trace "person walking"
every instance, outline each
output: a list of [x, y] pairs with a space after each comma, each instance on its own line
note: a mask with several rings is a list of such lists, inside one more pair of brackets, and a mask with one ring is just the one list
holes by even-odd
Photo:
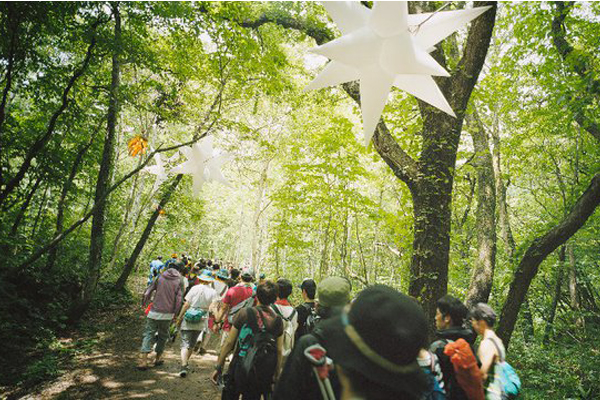
[[[320, 324], [331, 318], [339, 316], [350, 300], [351, 287], [347, 279], [340, 277], [329, 277], [320, 282], [317, 291], [317, 303], [314, 308], [319, 316], [319, 322], [310, 333], [302, 336], [296, 343], [284, 366], [281, 376], [276, 385], [273, 396], [273, 400], [310, 400], [322, 398], [321, 386], [316, 377], [313, 362], [317, 359], [309, 359], [307, 353], [311, 348], [320, 351], [321, 360], [327, 356], [327, 350], [324, 343], [326, 338], [320, 328]], [[328, 372], [328, 380], [335, 398], [339, 398], [342, 390], [335, 369]], [[315, 357], [319, 355], [319, 352], [315, 352]], [[312, 297], [316, 297], [313, 292]]]
[[[281, 369], [282, 357], [282, 344], [283, 325], [281, 317], [275, 314], [271, 306], [277, 298], [278, 286], [270, 280], [257, 286], [257, 306], [243, 308], [236, 315], [228, 337], [221, 350], [211, 380], [216, 384], [220, 379], [227, 356], [233, 351], [233, 357], [227, 372], [223, 378], [224, 385], [221, 399], [228, 400], [238, 400], [241, 396], [243, 400], [259, 400], [262, 395], [264, 399], [269, 399], [273, 381], [277, 379]], [[255, 373], [248, 374], [247, 369]]]
[[459, 339], [464, 339], [472, 348], [477, 335], [470, 327], [464, 325], [468, 312], [467, 307], [458, 299], [450, 295], [446, 295], [438, 299], [435, 318], [435, 322], [437, 330], [435, 334], [435, 339], [428, 348], [438, 359], [440, 364], [444, 385], [444, 389], [449, 400], [467, 400], [468, 396], [458, 383], [453, 365], [449, 356], [443, 353], [446, 345]]
[[299, 287], [302, 291], [303, 304], [296, 307], [298, 324], [298, 327], [296, 331], [295, 338], [296, 342], [304, 335], [311, 332], [312, 328], [314, 327], [314, 323], [317, 318], [315, 307], [315, 297], [317, 289], [317, 285], [313, 279], [307, 278], [304, 279]]
[[361, 399], [368, 400], [391, 399], [420, 400], [427, 388], [427, 377], [417, 362], [417, 355], [426, 344], [428, 324], [422, 309], [414, 299], [384, 285], [373, 285], [362, 291], [351, 305], [345, 309], [340, 316], [322, 322], [317, 326], [321, 330], [328, 356], [332, 358], [342, 386], [341, 399]]
[[253, 277], [249, 271], [244, 271], [240, 277], [241, 281], [235, 286], [228, 289], [222, 301], [223, 305], [218, 315], [215, 316], [215, 324], [217, 324], [216, 328], [222, 327], [221, 346], [222, 347], [231, 328], [234, 316], [237, 314], [244, 305], [251, 305], [253, 293], [253, 287], [252, 283]]
[[483, 303], [478, 303], [470, 310], [471, 323], [474, 330], [482, 338], [478, 350], [477, 355], [481, 364], [480, 368], [484, 385], [486, 400], [498, 400], [502, 399], [503, 390], [499, 373], [500, 373], [498, 365], [501, 361], [505, 360], [506, 352], [502, 341], [492, 329], [496, 321], [496, 314], [492, 308], [487, 304]]
[[[214, 279], [208, 274], [208, 271], [204, 271], [198, 276], [199, 284], [192, 287], [187, 294], [182, 308], [177, 319], [177, 324], [180, 328], [181, 344], [181, 364], [180, 377], [186, 377], [189, 370], [188, 366], [190, 357], [192, 353], [192, 349], [197, 342], [202, 332], [207, 330], [207, 324], [209, 309], [210, 305], [218, 299], [218, 295], [214, 289], [210, 286]], [[201, 340], [200, 349], [204, 348], [207, 340]]]
[[163, 364], [162, 356], [166, 342], [169, 336], [169, 326], [175, 315], [180, 309], [185, 288], [184, 282], [185, 280], [181, 273], [185, 266], [180, 262], [175, 262], [148, 287], [143, 297], [142, 304], [145, 309], [152, 299], [152, 305], [147, 315], [146, 320], [139, 360], [138, 369], [145, 370], [148, 366], [153, 344], [156, 343], [155, 350], [156, 354], [153, 361], [154, 366], [158, 366]]
[[154, 260], [150, 263], [150, 267], [148, 279], [147, 286], [150, 286], [160, 273], [162, 268], [164, 267], [164, 265], [162, 261], [162, 256], [157, 256], [155, 260]]

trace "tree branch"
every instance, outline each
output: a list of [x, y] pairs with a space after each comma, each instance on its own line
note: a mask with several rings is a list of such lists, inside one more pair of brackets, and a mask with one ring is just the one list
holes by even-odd
[[[373, 140], [374, 146], [377, 151], [398, 178], [405, 182], [411, 188], [417, 178], [417, 164], [415, 160], [403, 150], [393, 137], [382, 119], [381, 119], [377, 127]], [[272, 23], [301, 32], [313, 38], [318, 45], [323, 44], [334, 39], [335, 37], [332, 31], [328, 29], [325, 25], [311, 20], [298, 18], [292, 16], [279, 10], [272, 9], [266, 11], [257, 18], [253, 20], [232, 21], [243, 27], [256, 29], [265, 24]], [[342, 87], [351, 98], [360, 105], [360, 96], [358, 86], [356, 82], [343, 84]], [[201, 10], [207, 12], [206, 7]]]
[[76, 82], [83, 74], [89, 65], [92, 57], [93, 51], [96, 45], [96, 31], [98, 27], [104, 20], [98, 19], [92, 26], [92, 37], [84, 59], [80, 67], [75, 70], [63, 92], [61, 97], [62, 101], [59, 107], [52, 116], [49, 122], [45, 133], [35, 141], [27, 153], [21, 166], [14, 177], [6, 183], [5, 189], [0, 192], [0, 204], [3, 203], [12, 192], [20, 183], [29, 169], [33, 160], [45, 146], [51, 138], [58, 120], [66, 109], [69, 103], [69, 94]]
[[474, 7], [489, 6], [493, 7], [474, 20], [470, 29], [462, 57], [449, 80], [447, 95], [447, 100], [457, 114], [464, 113], [469, 99], [485, 60], [492, 35], [497, 8], [497, 2], [493, 1], [486, 2], [475, 2]]
[[506, 302], [502, 310], [501, 317], [497, 332], [507, 347], [514, 329], [520, 307], [532, 281], [538, 271], [539, 266], [551, 252], [563, 244], [580, 229], [594, 212], [600, 202], [600, 173], [595, 175], [586, 191], [580, 197], [569, 213], [556, 225], [543, 235], [536, 238], [527, 249], [516, 270], [511, 284]]
[[[575, 54], [574, 48], [566, 39], [566, 30], [564, 22], [569, 12], [573, 5], [572, 3], [565, 4], [564, 2], [555, 2], [556, 11], [552, 22], [551, 31], [554, 45], [561, 57], [587, 84], [588, 92], [594, 95], [600, 95], [600, 81], [594, 78], [594, 72], [589, 67], [590, 62], [588, 57], [581, 53]], [[597, 140], [600, 141], [600, 127], [592, 120], [586, 116], [583, 111], [578, 109], [575, 113], [574, 118], [577, 123]]]

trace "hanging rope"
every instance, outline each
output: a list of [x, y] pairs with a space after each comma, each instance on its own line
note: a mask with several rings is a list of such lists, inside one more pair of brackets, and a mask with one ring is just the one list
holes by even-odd
[[436, 10], [429, 16], [423, 21], [419, 24], [413, 27], [409, 27], [409, 32], [414, 35], [415, 35], [419, 32], [420, 27], [432, 18], [438, 13], [443, 10], [451, 4], [453, 2], [446, 2], [446, 3]]

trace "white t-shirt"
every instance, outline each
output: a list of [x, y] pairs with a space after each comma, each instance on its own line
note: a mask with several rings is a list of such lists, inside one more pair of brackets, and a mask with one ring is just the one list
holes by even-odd
[[184, 299], [190, 304], [190, 308], [197, 308], [206, 311], [206, 317], [199, 322], [193, 323], [187, 322], [184, 317], [181, 327], [181, 330], [202, 330], [206, 328], [207, 324], [209, 307], [213, 301], [218, 300], [218, 295], [216, 291], [208, 285], [199, 284], [192, 287]]

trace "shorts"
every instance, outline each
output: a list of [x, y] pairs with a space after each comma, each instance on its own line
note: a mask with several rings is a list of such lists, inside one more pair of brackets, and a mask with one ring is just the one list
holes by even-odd
[[200, 330], [183, 330], [180, 332], [181, 340], [181, 348], [184, 349], [189, 349], [194, 347], [196, 343], [201, 332]]

